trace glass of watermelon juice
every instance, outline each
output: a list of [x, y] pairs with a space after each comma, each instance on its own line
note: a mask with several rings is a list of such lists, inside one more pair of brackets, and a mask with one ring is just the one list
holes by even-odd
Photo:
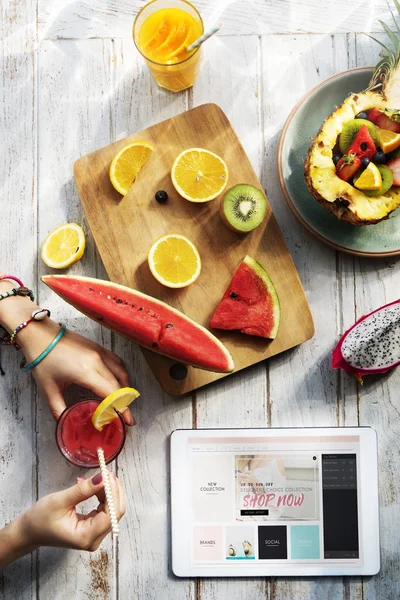
[[57, 423], [56, 432], [56, 441], [59, 449], [65, 458], [72, 464], [76, 466], [90, 468], [99, 468], [99, 463], [96, 448], [103, 447], [105, 459], [107, 464], [113, 461], [120, 453], [124, 445], [126, 435], [124, 422], [121, 416], [117, 413], [117, 417], [109, 424], [104, 426], [102, 431], [97, 430], [92, 423], [92, 416], [101, 400], [89, 399], [77, 403], [64, 410]]

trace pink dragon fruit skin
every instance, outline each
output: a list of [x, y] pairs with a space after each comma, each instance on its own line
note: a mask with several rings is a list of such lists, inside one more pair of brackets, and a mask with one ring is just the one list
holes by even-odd
[[362, 383], [364, 375], [388, 372], [400, 364], [400, 299], [375, 310], [367, 315], [362, 316], [354, 325], [345, 332], [332, 352], [332, 367], [342, 369], [353, 375]]

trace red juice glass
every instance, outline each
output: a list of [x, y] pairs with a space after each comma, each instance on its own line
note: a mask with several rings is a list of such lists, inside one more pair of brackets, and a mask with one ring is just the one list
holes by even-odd
[[91, 399], [78, 402], [63, 411], [57, 423], [56, 432], [56, 441], [60, 451], [69, 462], [76, 466], [88, 468], [99, 468], [99, 463], [97, 453], [97, 447], [103, 448], [106, 464], [110, 463], [118, 456], [124, 445], [126, 435], [124, 422], [120, 414], [109, 424], [104, 426], [102, 431], [97, 430], [92, 423], [92, 415], [100, 403], [100, 400]]

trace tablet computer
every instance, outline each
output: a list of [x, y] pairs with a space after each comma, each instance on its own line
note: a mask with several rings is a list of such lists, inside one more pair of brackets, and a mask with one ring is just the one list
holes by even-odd
[[380, 568], [377, 453], [376, 431], [368, 427], [346, 427], [342, 428], [288, 428], [175, 430], [171, 437], [171, 505], [172, 527], [172, 569], [176, 576], [271, 576], [374, 575]]

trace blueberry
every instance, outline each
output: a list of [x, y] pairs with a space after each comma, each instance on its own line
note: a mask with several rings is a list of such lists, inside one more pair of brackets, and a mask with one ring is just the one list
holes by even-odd
[[163, 190], [158, 190], [155, 195], [155, 199], [158, 203], [162, 204], [166, 202], [168, 200], [168, 196], [167, 192]]
[[386, 162], [386, 158], [385, 154], [381, 151], [377, 151], [379, 152], [376, 152], [373, 158], [373, 162], [376, 164], [385, 164]]
[[362, 119], [367, 120], [368, 118], [368, 116], [366, 112], [361, 112], [357, 114], [355, 118], [358, 119]]
[[336, 166], [337, 164], [341, 158], [341, 155], [336, 153], [334, 154], [333, 155], [333, 161]]
[[361, 164], [363, 168], [365, 168], [369, 165], [370, 161], [371, 160], [367, 157], [363, 157], [361, 160]]

